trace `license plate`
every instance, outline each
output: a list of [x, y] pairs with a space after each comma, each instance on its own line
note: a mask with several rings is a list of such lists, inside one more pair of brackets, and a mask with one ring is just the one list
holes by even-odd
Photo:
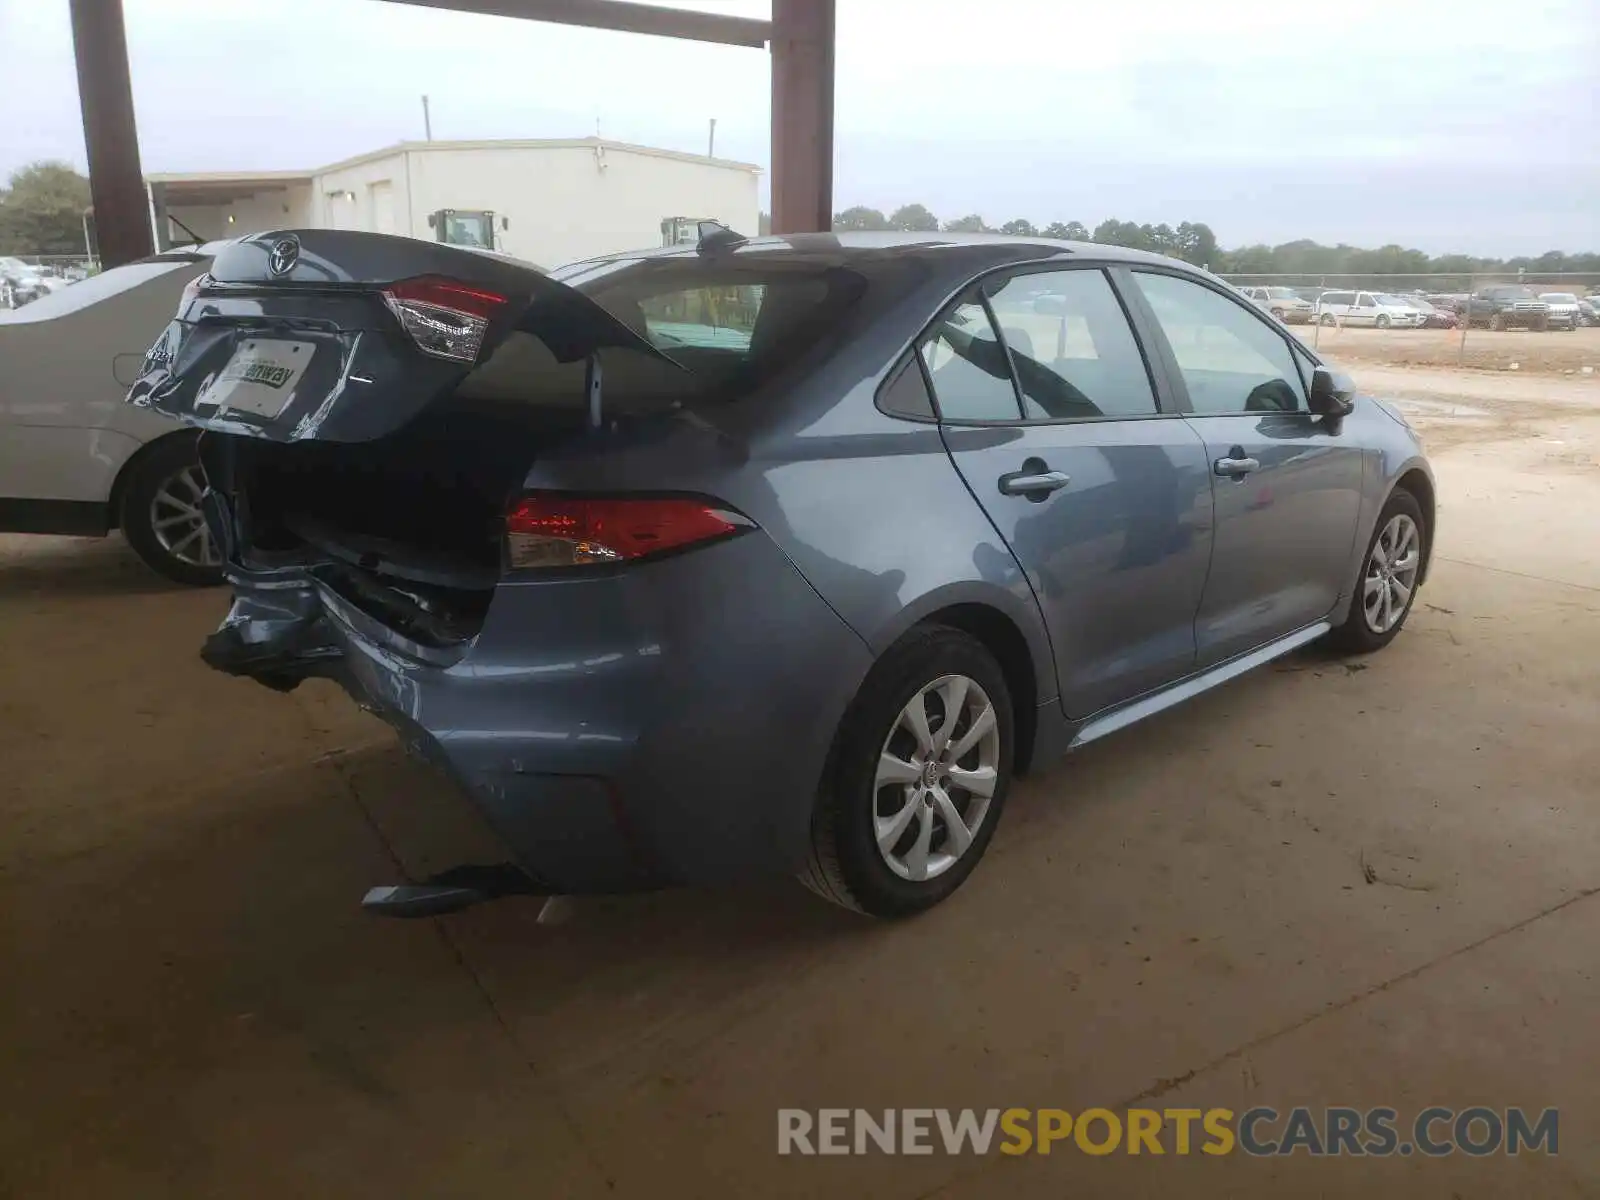
[[314, 351], [314, 343], [275, 339], [250, 339], [240, 344], [225, 367], [204, 389], [196, 399], [196, 407], [214, 405], [220, 410], [244, 412], [268, 418], [276, 417], [286, 406]]

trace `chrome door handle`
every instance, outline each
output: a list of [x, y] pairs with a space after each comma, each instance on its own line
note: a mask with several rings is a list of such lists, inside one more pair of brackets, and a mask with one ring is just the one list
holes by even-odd
[[1260, 467], [1259, 461], [1252, 457], [1221, 457], [1214, 461], [1214, 471], [1218, 476], [1239, 478], [1256, 470]]
[[1025, 495], [1031, 498], [1041, 499], [1047, 494], [1067, 486], [1070, 482], [1070, 476], [1054, 469], [1034, 472], [1024, 471], [1013, 472], [1000, 476], [998, 483], [1000, 493], [1007, 495]]

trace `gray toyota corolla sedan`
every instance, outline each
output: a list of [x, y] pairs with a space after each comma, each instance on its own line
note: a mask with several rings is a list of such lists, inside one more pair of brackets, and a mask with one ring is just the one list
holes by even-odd
[[129, 399], [201, 428], [207, 514], [233, 589], [232, 610], [202, 652], [213, 666], [285, 691], [311, 675], [332, 678], [461, 786], [505, 843], [512, 862], [375, 892], [380, 911], [431, 913], [505, 891], [606, 891], [795, 873], [827, 899], [880, 916], [911, 914], [948, 897], [977, 865], [1001, 817], [1011, 777], [1317, 639], [1368, 652], [1396, 637], [1426, 574], [1434, 525], [1434, 483], [1416, 437], [1394, 408], [1365, 396], [1225, 283], [1181, 263], [1113, 247], [1016, 238], [859, 234], [747, 239], [715, 226], [695, 246], [605, 257], [546, 275], [507, 258], [397, 237], [317, 230], [260, 234], [223, 248], [151, 352]]

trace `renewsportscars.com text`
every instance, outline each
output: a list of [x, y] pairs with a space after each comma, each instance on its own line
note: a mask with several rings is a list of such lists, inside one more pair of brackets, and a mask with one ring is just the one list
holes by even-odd
[[779, 1109], [777, 1127], [779, 1155], [921, 1155], [1050, 1154], [1054, 1150], [1092, 1155], [1139, 1154], [1282, 1156], [1303, 1153], [1312, 1156], [1475, 1155], [1538, 1153], [1554, 1155], [1559, 1152], [1559, 1110], [1547, 1107], [1534, 1116], [1524, 1109], [1426, 1107], [1405, 1121], [1394, 1108], [1319, 1107], [1252, 1108], [1238, 1114], [1227, 1108], [1085, 1109], [1076, 1113], [1056, 1108], [961, 1109]]

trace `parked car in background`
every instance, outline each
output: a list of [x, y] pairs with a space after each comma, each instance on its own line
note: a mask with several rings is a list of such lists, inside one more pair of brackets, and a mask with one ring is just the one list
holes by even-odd
[[1396, 296], [1371, 291], [1332, 290], [1322, 293], [1315, 307], [1316, 318], [1324, 325], [1370, 326], [1383, 329], [1420, 327], [1424, 322], [1424, 314], [1412, 305]]
[[210, 262], [209, 251], [173, 251], [105, 272], [46, 295], [13, 312], [0, 313], [0, 531], [100, 537], [119, 527], [131, 546], [153, 569], [189, 585], [219, 582], [220, 563], [199, 507], [203, 484], [195, 455], [196, 434], [122, 402], [148, 347], [166, 325], [182, 291]]
[[1420, 296], [1409, 299], [1409, 304], [1423, 314], [1423, 328], [1448, 329], [1459, 328], [1461, 318], [1452, 310], [1436, 305], [1431, 301]]
[[1528, 287], [1519, 285], [1495, 285], [1481, 289], [1468, 298], [1461, 312], [1463, 319], [1471, 326], [1487, 327], [1492, 330], [1515, 328], [1542, 330], [1548, 327], [1550, 307]]
[[1538, 294], [1538, 298], [1548, 306], [1548, 327], [1554, 329], [1576, 330], [1582, 322], [1579, 298], [1574, 293], [1556, 292], [1547, 292]]
[[[315, 676], [334, 679], [464, 787], [537, 890], [605, 891], [796, 872], [825, 899], [882, 917], [925, 910], [960, 887], [995, 833], [1013, 776], [1326, 635], [1357, 652], [1383, 647], [1399, 632], [1428, 568], [1435, 490], [1417, 438], [1397, 411], [1356, 391], [1281, 325], [1205, 271], [1139, 251], [1020, 238], [841, 233], [747, 240], [726, 230], [695, 245], [589, 260], [552, 273], [456, 247], [351, 231], [262, 233], [227, 245], [152, 348], [129, 402], [204, 431], [205, 505], [235, 596], [202, 655], [213, 667], [284, 691]], [[458, 872], [368, 894], [376, 911], [431, 914], [501, 893], [503, 873]]]
[[54, 278], [17, 258], [9, 256], [0, 256], [0, 308], [17, 308], [41, 298], [66, 285], [66, 281]]
[[1247, 286], [1239, 289], [1241, 294], [1269, 312], [1279, 320], [1289, 324], [1305, 324], [1311, 321], [1314, 309], [1313, 304], [1299, 296], [1292, 288], [1279, 286]]

